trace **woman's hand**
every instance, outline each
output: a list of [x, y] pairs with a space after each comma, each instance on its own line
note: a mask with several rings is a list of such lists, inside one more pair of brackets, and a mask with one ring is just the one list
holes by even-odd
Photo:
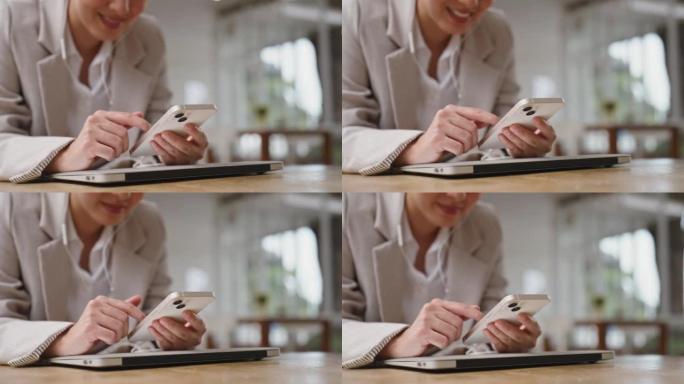
[[128, 132], [130, 128], [136, 127], [146, 131], [150, 128], [150, 124], [144, 119], [141, 112], [131, 113], [103, 111], [99, 111], [88, 117], [81, 131], [74, 141], [56, 156], [46, 169], [47, 173], [76, 171], [89, 169], [98, 159], [104, 159], [108, 161], [114, 160], [129, 149]]
[[528, 314], [521, 314], [517, 316], [520, 323], [517, 325], [511, 322], [503, 320], [499, 320], [488, 325], [487, 328], [483, 331], [497, 351], [498, 352], [526, 352], [535, 347], [537, 340], [541, 334], [541, 329], [538, 323]]
[[449, 105], [437, 113], [430, 126], [423, 134], [400, 155], [395, 164], [400, 166], [407, 165], [432, 163], [440, 160], [446, 152], [455, 155], [460, 155], [477, 146], [479, 129], [498, 123], [499, 118], [495, 115], [481, 109]]
[[204, 322], [192, 311], [187, 310], [182, 313], [185, 322], [179, 321], [169, 317], [164, 317], [158, 320], [154, 321], [148, 329], [155, 339], [159, 347], [164, 350], [184, 350], [191, 349], [199, 345], [206, 330]]
[[124, 301], [103, 296], [99, 296], [89, 302], [78, 321], [66, 332], [60, 335], [45, 352], [46, 357], [78, 355], [87, 353], [100, 343], [112, 345], [128, 335], [128, 320], [130, 316], [140, 321], [146, 316], [137, 306], [142, 302], [141, 297], [136, 295]]
[[474, 319], [478, 320], [483, 316], [478, 306], [437, 299], [433, 299], [430, 303], [424, 305], [413, 324], [390, 342], [377, 356], [382, 359], [421, 356], [432, 346], [442, 349], [460, 338], [462, 333], [463, 322], [468, 319]]
[[151, 145], [157, 154], [166, 165], [192, 164], [203, 158], [208, 145], [208, 141], [206, 135], [194, 124], [186, 124], [184, 129], [188, 132], [189, 136], [185, 138], [173, 132], [166, 132], [156, 135]]
[[502, 130], [498, 137], [502, 143], [504, 143], [510, 155], [517, 158], [528, 157], [538, 157], [543, 156], [550, 152], [557, 137], [553, 128], [542, 118], [537, 117], [533, 120], [536, 131], [534, 131], [521, 125], [513, 125]]

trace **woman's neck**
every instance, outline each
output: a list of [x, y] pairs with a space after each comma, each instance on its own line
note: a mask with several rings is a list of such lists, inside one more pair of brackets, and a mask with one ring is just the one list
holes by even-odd
[[439, 227], [431, 223], [420, 210], [415, 208], [408, 198], [405, 204], [406, 213], [411, 233], [421, 249], [428, 249], [435, 240], [440, 229]]
[[421, 32], [427, 46], [434, 56], [436, 54], [439, 56], [447, 47], [452, 36], [448, 33], [443, 31], [430, 17], [424, 2], [432, 0], [423, 0], [425, 1], [418, 0], [416, 3], [416, 15]]
[[69, 207], [72, 219], [77, 235], [84, 245], [85, 248], [92, 248], [99, 238], [104, 228], [105, 227], [94, 220], [88, 214], [78, 203], [72, 195], [69, 200]]
[[79, 19], [72, 2], [70, 0], [69, 4], [67, 21], [75, 46], [85, 62], [91, 62], [101, 48], [103, 42], [91, 35], [83, 23]]

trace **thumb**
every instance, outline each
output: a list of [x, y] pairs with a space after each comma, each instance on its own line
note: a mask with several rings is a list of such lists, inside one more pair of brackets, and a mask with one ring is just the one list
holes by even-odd
[[140, 305], [142, 301], [142, 297], [138, 295], [135, 295], [125, 300], [126, 302], [131, 304], [137, 307], [138, 306]]
[[135, 112], [132, 114], [138, 117], [144, 118], [144, 116], [145, 116], [143, 112]]

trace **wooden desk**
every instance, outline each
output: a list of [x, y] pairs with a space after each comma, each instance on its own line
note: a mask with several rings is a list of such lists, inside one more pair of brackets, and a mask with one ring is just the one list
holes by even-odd
[[556, 384], [571, 383], [599, 383], [604, 384], [647, 383], [651, 384], [672, 383], [682, 383], [684, 379], [684, 357], [667, 357], [648, 355], [650, 356], [630, 356], [618, 357], [612, 361], [593, 364], [499, 370], [493, 371], [450, 373], [423, 373], [397, 369], [377, 369], [343, 370], [342, 377], [344, 383], [388, 384], [419, 383], [464, 383], [473, 384], [484, 383], [519, 384], [552, 383]]
[[556, 192], [570, 193], [605, 192], [623, 193], [668, 192], [684, 192], [684, 161], [680, 160], [663, 159], [659, 160], [635, 160], [629, 165], [605, 169], [596, 169], [502, 176], [461, 179], [446, 179], [422, 176], [402, 175], [374, 176], [342, 175], [342, 185], [345, 192], [394, 192], [398, 191], [411, 192], [527, 192], [535, 193]]
[[340, 372], [341, 360], [340, 355], [319, 353], [295, 353], [284, 354], [278, 359], [265, 361], [185, 366], [117, 371], [92, 371], [72, 368], [54, 367], [40, 367], [12, 368], [0, 365], [0, 382], [10, 384], [27, 384], [40, 383], [63, 384], [86, 383], [120, 384], [155, 383], [171, 384], [202, 383], [247, 383], [251, 384], [266, 383], [331, 383], [336, 384], [341, 383]]
[[286, 166], [283, 170], [262, 175], [230, 177], [226, 178], [150, 184], [120, 187], [96, 187], [65, 183], [41, 183], [21, 184], [17, 185], [5, 182], [0, 182], [0, 191], [5, 192], [168, 192], [189, 193], [193, 192], [208, 193], [255, 193], [259, 192], [268, 193], [298, 193], [321, 192], [341, 192], [341, 170], [337, 167], [317, 165], [308, 165], [306, 166]]

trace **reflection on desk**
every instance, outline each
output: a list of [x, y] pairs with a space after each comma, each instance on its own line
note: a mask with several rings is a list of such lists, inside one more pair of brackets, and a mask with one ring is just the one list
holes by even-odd
[[306, 166], [286, 166], [283, 171], [268, 173], [263, 175], [241, 176], [216, 179], [210, 179], [116, 187], [97, 187], [66, 183], [34, 183], [17, 185], [5, 182], [0, 182], [0, 191], [5, 192], [168, 192], [189, 193], [193, 192], [208, 193], [255, 193], [259, 192], [268, 193], [298, 193], [321, 192], [341, 192], [341, 169], [336, 167], [317, 165], [308, 165]]
[[577, 193], [602, 192], [625, 193], [646, 193], [684, 192], [684, 161], [678, 160], [664, 159], [660, 160], [636, 160], [630, 165], [611, 168], [568, 171], [474, 178], [452, 179], [406, 175], [371, 176], [349, 175], [342, 175], [342, 185], [345, 192], [393, 192], [397, 191], [416, 192], [520, 192], [542, 193], [549, 192]]
[[626, 356], [618, 357], [612, 361], [590, 364], [500, 370], [492, 371], [467, 372], [453, 373], [425, 373], [396, 369], [374, 369], [344, 370], [342, 374], [343, 382], [348, 383], [367, 383], [396, 384], [421, 382], [426, 383], [466, 383], [470, 384], [487, 383], [517, 384], [552, 383], [558, 384], [569, 383], [599, 383], [603, 384], [648, 383], [656, 384], [665, 383], [682, 383], [684, 379], [684, 357], [668, 357], [652, 355], [648, 356]]
[[95, 383], [124, 383], [128, 384], [147, 383], [179, 384], [194, 383], [299, 383], [341, 383], [340, 373], [341, 361], [340, 355], [319, 353], [285, 353], [279, 359], [251, 362], [198, 365], [118, 371], [93, 371], [73, 368], [53, 367], [39, 367], [13, 368], [0, 366], [0, 383], [27, 384], [48, 382], [52, 384]]

